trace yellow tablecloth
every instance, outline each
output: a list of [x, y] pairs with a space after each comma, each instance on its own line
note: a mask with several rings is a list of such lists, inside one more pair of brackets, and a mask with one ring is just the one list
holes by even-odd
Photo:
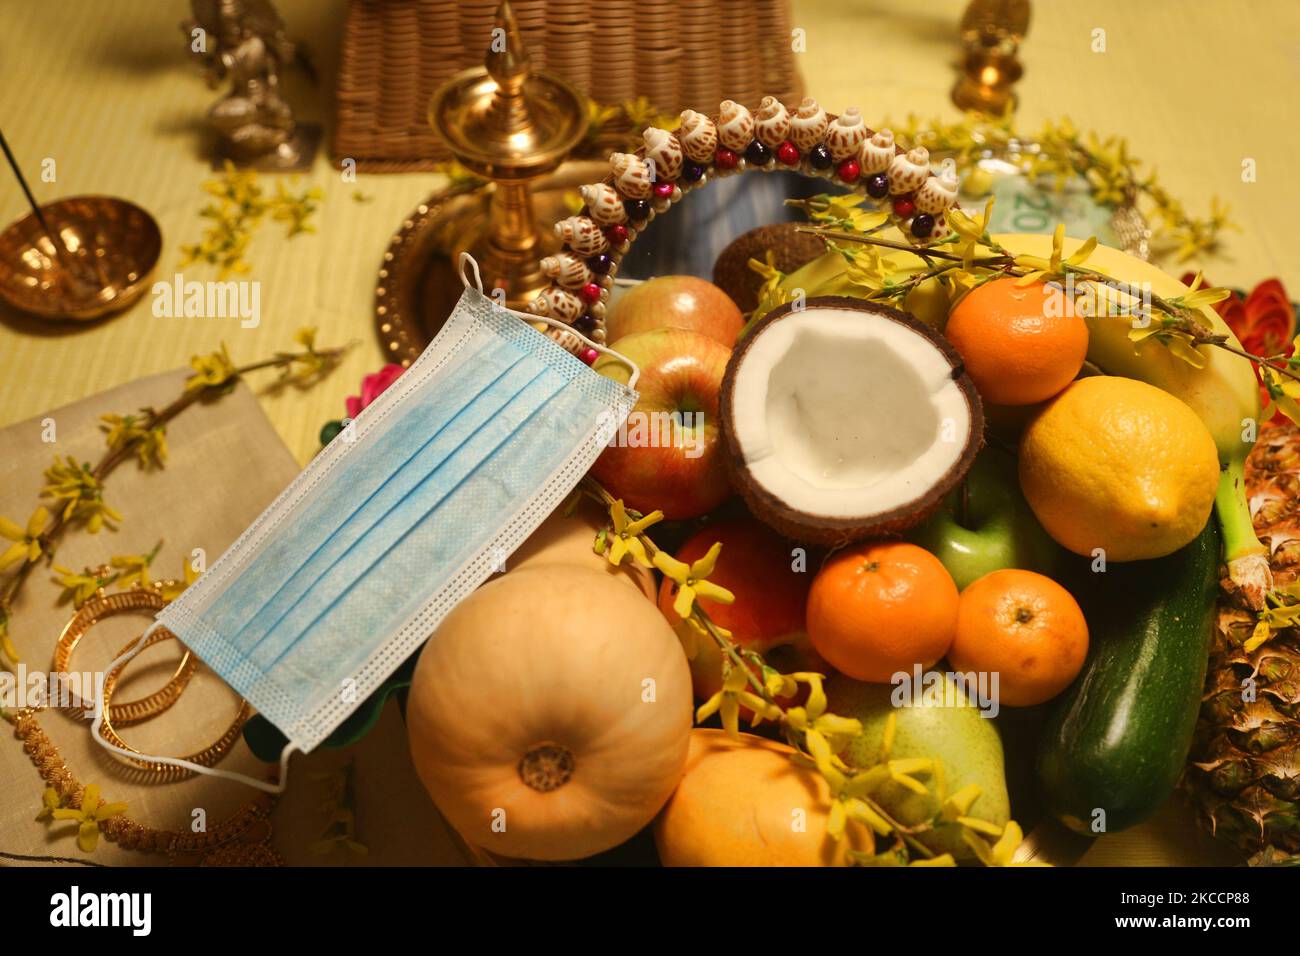
[[[1201, 264], [1216, 283], [1248, 286], [1271, 274], [1300, 289], [1300, 266], [1285, 252], [1286, 212], [1300, 207], [1300, 183], [1288, 168], [1300, 145], [1300, 130], [1284, 121], [1285, 107], [1296, 95], [1300, 5], [1284, 0], [1131, 3], [1120, 0], [1040, 2], [1023, 53], [1025, 77], [1019, 85], [1022, 124], [1028, 128], [1066, 113], [1083, 129], [1127, 133], [1134, 153], [1156, 164], [1168, 189], [1198, 213], [1215, 193], [1229, 203], [1242, 232], [1230, 234], [1225, 253]], [[236, 361], [252, 361], [287, 346], [300, 325], [317, 325], [321, 344], [360, 341], [333, 378], [309, 391], [286, 390], [260, 397], [277, 431], [301, 463], [315, 451], [320, 424], [343, 413], [343, 400], [384, 358], [372, 330], [371, 303], [380, 255], [396, 225], [440, 180], [431, 174], [363, 175], [357, 184], [344, 183], [323, 154], [301, 182], [324, 190], [316, 233], [285, 241], [275, 224], [264, 225], [248, 252], [262, 294], [260, 327], [242, 330], [235, 320], [154, 318], [148, 296], [127, 313], [91, 326], [50, 326], [0, 309], [0, 426], [133, 379], [177, 366], [225, 341]], [[210, 176], [201, 148], [204, 112], [215, 97], [199, 76], [177, 24], [189, 14], [185, 0], [47, 0], [5, 4], [0, 13], [0, 125], [32, 177], [52, 158], [57, 181], [34, 183], [41, 200], [87, 192], [115, 194], [134, 200], [157, 216], [165, 238], [159, 278], [178, 272], [181, 245], [201, 235], [202, 182]], [[963, 0], [796, 0], [792, 24], [806, 32], [806, 52], [798, 59], [810, 91], [834, 111], [858, 103], [870, 123], [907, 114], [955, 116], [948, 99], [958, 53], [954, 35]], [[331, 123], [344, 0], [277, 0], [292, 33], [307, 40], [323, 80], [317, 89], [293, 75], [287, 89], [301, 119]], [[1155, 862], [1176, 858], [1182, 825], [1146, 827], [1099, 843], [1088, 862]], [[0, 223], [26, 211], [20, 191], [0, 172]], [[1255, 159], [1257, 182], [1242, 182], [1242, 162]], [[190, 267], [186, 278], [216, 278], [214, 269]], [[1093, 52], [1094, 30], [1105, 30], [1105, 52]]]
[[[1246, 8], [1227, 0], [1091, 3], [1038, 2], [1023, 56], [1026, 74], [1019, 86], [1023, 124], [1032, 130], [1045, 118], [1069, 114], [1083, 129], [1128, 133], [1134, 152], [1156, 164], [1168, 188], [1196, 212], [1216, 193], [1231, 205], [1242, 232], [1230, 234], [1226, 254], [1202, 264], [1215, 282], [1246, 285], [1273, 274], [1300, 290], [1300, 265], [1285, 251], [1286, 211], [1300, 208], [1300, 182], [1288, 168], [1300, 145], [1300, 132], [1278, 108], [1296, 95], [1300, 6], [1286, 0], [1260, 0]], [[316, 448], [319, 424], [342, 413], [342, 400], [383, 358], [371, 325], [372, 296], [380, 254], [405, 214], [440, 182], [429, 174], [363, 175], [356, 185], [344, 183], [322, 154], [308, 180], [325, 191], [315, 233], [286, 241], [270, 223], [253, 240], [249, 258], [261, 287], [263, 320], [257, 329], [240, 329], [231, 320], [154, 318], [147, 298], [127, 313], [92, 327], [52, 327], [0, 310], [0, 425], [152, 372], [172, 368], [226, 340], [236, 360], [260, 358], [286, 345], [300, 324], [316, 324], [323, 344], [361, 340], [334, 378], [319, 389], [264, 397], [266, 410], [291, 451], [304, 463]], [[204, 113], [214, 97], [199, 75], [178, 25], [189, 13], [185, 0], [48, 0], [5, 4], [0, 13], [0, 124], [32, 177], [46, 157], [55, 160], [57, 182], [34, 184], [41, 199], [87, 192], [118, 194], [147, 207], [161, 223], [165, 242], [158, 275], [168, 279], [178, 270], [180, 245], [200, 237], [201, 182], [210, 176], [199, 149]], [[793, 24], [806, 33], [806, 52], [798, 57], [809, 91], [834, 110], [857, 103], [871, 124], [889, 115], [955, 116], [948, 97], [958, 56], [954, 32], [963, 0], [795, 0]], [[323, 81], [317, 89], [291, 76], [288, 93], [301, 118], [331, 123], [344, 0], [278, 0], [292, 32], [308, 41]], [[26, 210], [19, 190], [0, 174], [0, 221], [9, 222]], [[1258, 182], [1241, 182], [1242, 159], [1256, 159]], [[1106, 53], [1091, 52], [1094, 29], [1106, 30]], [[213, 270], [190, 267], [186, 278], [216, 278]], [[357, 189], [373, 199], [361, 205], [352, 196]]]

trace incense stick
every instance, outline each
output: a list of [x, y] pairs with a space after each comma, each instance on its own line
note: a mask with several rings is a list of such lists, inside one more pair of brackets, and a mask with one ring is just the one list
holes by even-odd
[[52, 243], [58, 244], [55, 237], [50, 228], [7, 141], [0, 129], [0, 146], [33, 212], [45, 233]]
[[[0, 131], [0, 146], [39, 224], [52, 245], [57, 259], [70, 276], [80, 282], [86, 281], [86, 273], [73, 268], [70, 260], [70, 254], [62, 240], [50, 227], [39, 204], [36, 200], [22, 171], [1, 129]], [[97, 277], [102, 284], [103, 278], [102, 274]]]

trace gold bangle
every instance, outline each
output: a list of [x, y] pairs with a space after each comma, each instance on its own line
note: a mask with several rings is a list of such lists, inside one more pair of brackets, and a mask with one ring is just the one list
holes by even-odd
[[[116, 747], [140, 755], [139, 759], [125, 756], [121, 758], [168, 780], [183, 779], [194, 775], [194, 771], [173, 765], [149, 760], [139, 751], [122, 741], [112, 726], [110, 699], [121, 673], [129, 661], [125, 661], [106, 673], [102, 692], [104, 715], [100, 728], [100, 733], [104, 740]], [[241, 699], [239, 709], [234, 721], [218, 740], [193, 754], [178, 759], [205, 767], [211, 767], [221, 760], [239, 737], [243, 727], [252, 714], [251, 708], [246, 700]], [[151, 633], [140, 647], [140, 651], [164, 640], [177, 640], [176, 636], [166, 629], [160, 629]], [[125, 647], [118, 656], [125, 652]]]
[[[136, 588], [110, 594], [101, 589], [85, 602], [63, 629], [56, 645], [52, 668], [59, 677], [71, 673], [71, 661], [74, 650], [90, 628], [104, 618], [134, 611], [159, 611], [168, 603], [158, 591], [146, 588]], [[187, 647], [176, 670], [163, 688], [143, 698], [113, 705], [106, 715], [115, 725], [126, 726], [140, 722], [163, 712], [176, 702], [197, 669], [198, 659]], [[67, 693], [75, 699], [71, 705], [57, 708], [79, 719], [91, 719], [94, 715], [94, 704], [72, 693], [70, 686]]]

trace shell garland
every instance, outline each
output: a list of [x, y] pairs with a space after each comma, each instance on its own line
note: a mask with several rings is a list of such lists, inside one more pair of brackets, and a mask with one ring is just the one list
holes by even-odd
[[860, 148], [859, 158], [862, 174], [872, 175], [888, 171], [896, 154], [894, 135], [890, 129], [883, 129], [874, 133], [869, 139], [865, 140]]
[[738, 152], [744, 150], [753, 139], [755, 124], [753, 115], [746, 107], [731, 100], [723, 100], [720, 106], [718, 117], [715, 123], [719, 140], [725, 148]]
[[824, 140], [830, 121], [827, 113], [812, 97], [805, 97], [791, 117], [791, 130], [790, 137], [795, 147], [802, 152], [810, 151]]
[[773, 149], [777, 148], [789, 137], [791, 130], [790, 112], [775, 96], [764, 96], [755, 117], [755, 130], [757, 139], [765, 145]]
[[[810, 96], [793, 108], [765, 95], [755, 113], [733, 100], [723, 100], [715, 118], [692, 110], [683, 111], [676, 132], [650, 127], [643, 131], [643, 146], [634, 153], [613, 153], [609, 158], [611, 174], [605, 181], [580, 187], [584, 210], [557, 223], [554, 229], [564, 248], [540, 264], [551, 283], [527, 306], [531, 313], [558, 319], [598, 342], [605, 342], [604, 317], [618, 266], [629, 245], [657, 214], [663, 214], [688, 191], [704, 186], [710, 174], [724, 177], [753, 167], [765, 171], [788, 169], [835, 180], [887, 208], [894, 225], [915, 243], [943, 238], [950, 232], [943, 213], [956, 206], [959, 184], [954, 170], [932, 171], [928, 152], [922, 146], [904, 151], [890, 130], [869, 130], [856, 106], [832, 117]], [[547, 328], [545, 333], [590, 364], [597, 354], [569, 331]]]
[[826, 135], [826, 144], [830, 151], [832, 159], [839, 163], [856, 155], [863, 142], [867, 139], [868, 131], [857, 107], [849, 107], [831, 123]]

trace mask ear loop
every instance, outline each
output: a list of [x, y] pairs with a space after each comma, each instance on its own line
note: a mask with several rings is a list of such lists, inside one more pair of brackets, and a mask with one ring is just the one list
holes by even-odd
[[[288, 761], [292, 752], [298, 749], [298, 745], [291, 741], [285, 745], [280, 755], [278, 781], [272, 783], [242, 774], [203, 766], [178, 758], [145, 754], [123, 749], [104, 739], [101, 733], [104, 717], [102, 702], [97, 699], [94, 719], [91, 726], [92, 739], [106, 750], [134, 761], [143, 760], [182, 768], [199, 774], [232, 780], [271, 794], [283, 793], [287, 785]], [[163, 625], [156, 620], [121, 654], [108, 665], [104, 673], [110, 673], [129, 661], [142, 651], [149, 636]]]
[[[591, 339], [569, 325], [557, 319], [514, 310], [500, 304], [493, 297], [488, 297], [497, 308], [514, 315], [527, 322], [539, 322], [564, 331], [574, 336], [596, 351], [610, 356], [628, 367], [631, 373], [627, 384], [628, 388], [634, 390], [640, 374], [639, 366], [629, 358], [621, 353]], [[467, 252], [461, 252], [458, 261], [458, 272], [465, 288], [473, 288], [477, 291], [484, 294], [480, 269], [475, 259]], [[467, 264], [472, 272], [472, 279], [465, 272]]]

